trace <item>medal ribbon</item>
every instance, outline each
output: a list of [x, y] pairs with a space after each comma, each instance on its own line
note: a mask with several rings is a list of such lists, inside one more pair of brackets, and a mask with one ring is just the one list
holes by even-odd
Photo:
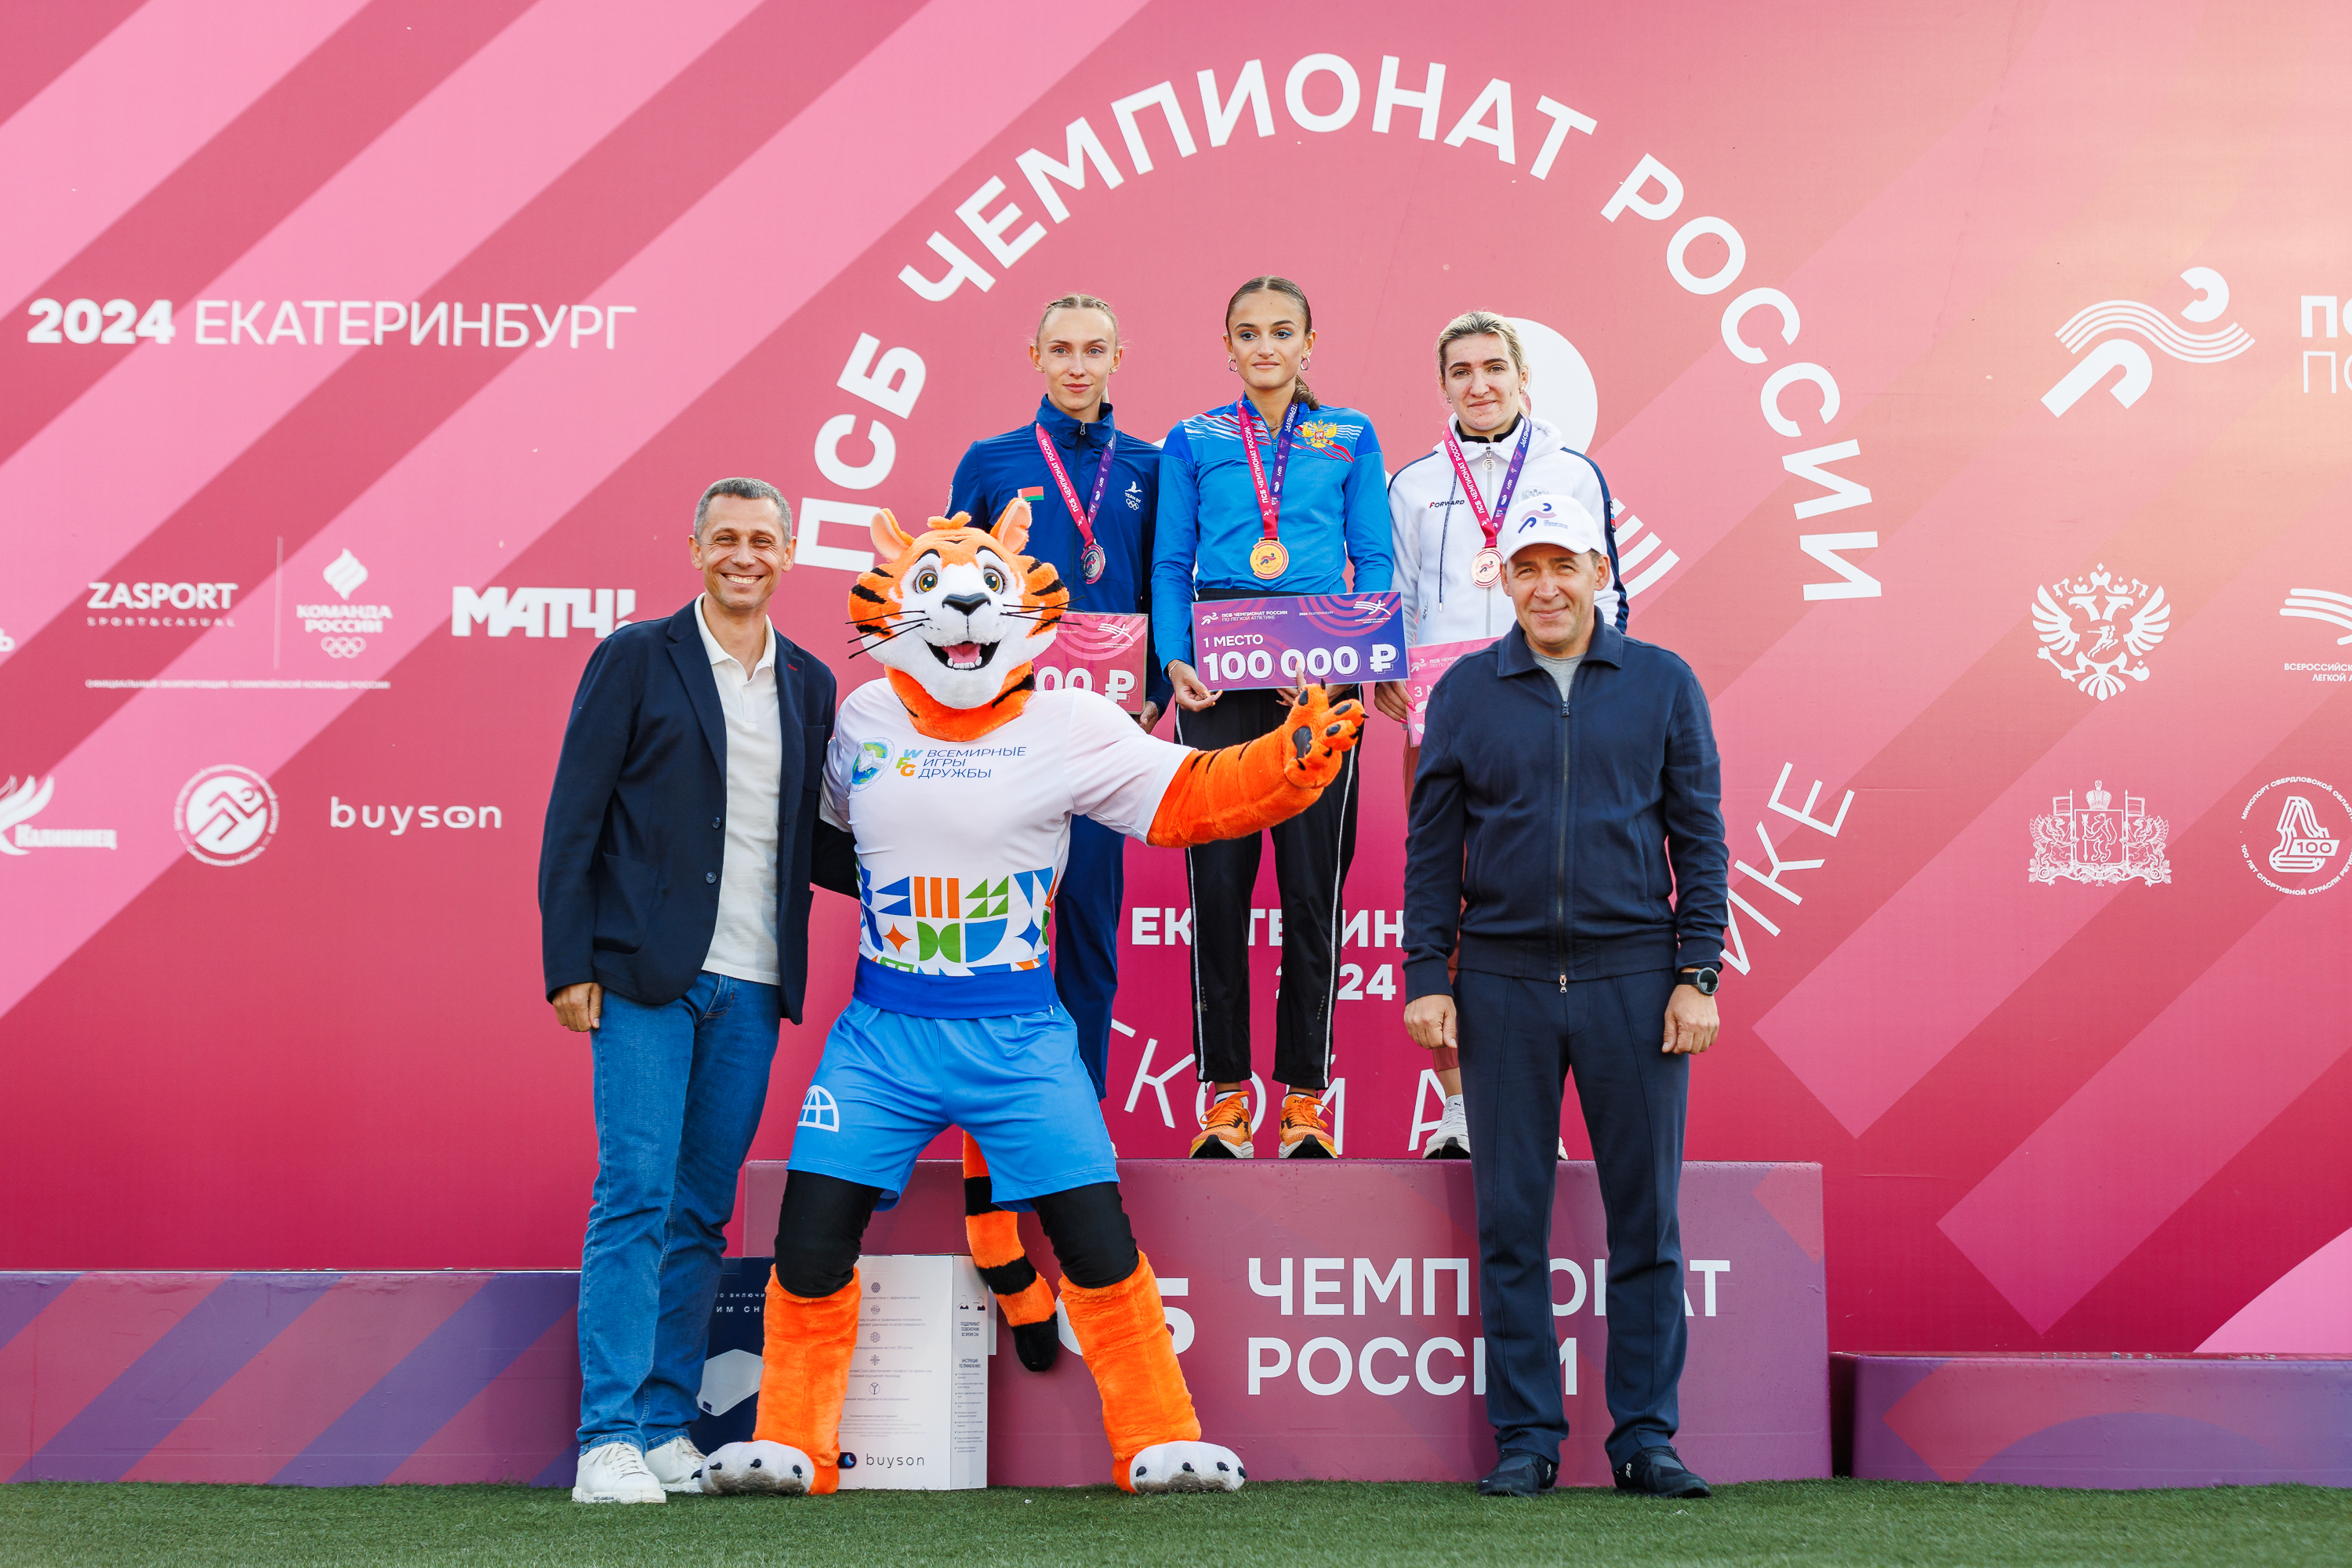
[[1448, 422], [1444, 438], [1448, 454], [1475, 517], [1484, 533], [1486, 549], [1495, 549], [1531, 443], [1532, 425], [1525, 412], [1521, 416], [1523, 428], [1493, 508], [1489, 510], [1481, 498], [1452, 421]]
[[1103, 502], [1117, 437], [1115, 431], [1107, 438], [1089, 504], [1081, 511], [1076, 491], [1048, 433], [1041, 424], [1033, 424], [1034, 435], [1067, 509], [1087, 548], [1094, 548], [1097, 543], [1093, 524]]
[[1295, 400], [1286, 409], [1280, 434], [1276, 439], [1271, 487], [1257, 448], [1257, 432], [1265, 426], [1245, 397], [1236, 401], [1238, 421], [1262, 520], [1264, 540], [1278, 542], [1279, 500], [1299, 405]]

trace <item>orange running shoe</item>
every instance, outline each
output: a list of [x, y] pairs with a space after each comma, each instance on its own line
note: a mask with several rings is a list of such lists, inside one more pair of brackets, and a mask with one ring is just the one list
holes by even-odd
[[1303, 1157], [1324, 1159], [1336, 1158], [1336, 1144], [1323, 1122], [1323, 1108], [1319, 1096], [1312, 1092], [1296, 1092], [1287, 1095], [1284, 1100], [1280, 1123], [1279, 1158]]
[[1202, 1133], [1192, 1143], [1190, 1158], [1254, 1158], [1248, 1091], [1238, 1089], [1220, 1097], [1206, 1117]]

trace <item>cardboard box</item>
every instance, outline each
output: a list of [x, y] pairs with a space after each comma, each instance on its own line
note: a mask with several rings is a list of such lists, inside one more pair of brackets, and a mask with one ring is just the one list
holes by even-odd
[[840, 1429], [842, 1489], [969, 1489], [987, 1485], [988, 1360], [995, 1342], [994, 1303], [969, 1257], [960, 1255], [866, 1256], [859, 1260], [862, 1296], [857, 1333]]

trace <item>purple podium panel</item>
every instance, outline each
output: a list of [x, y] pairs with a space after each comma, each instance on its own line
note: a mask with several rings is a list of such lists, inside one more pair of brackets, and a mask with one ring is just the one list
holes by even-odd
[[570, 1479], [579, 1391], [574, 1320], [578, 1284], [572, 1272], [0, 1274], [0, 1476], [9, 1479], [154, 1480], [339, 1485]]
[[1853, 1356], [1853, 1475], [1872, 1479], [1993, 1482], [2075, 1488], [2126, 1489], [2294, 1482], [2334, 1487], [2352, 1486], [2352, 1357], [2019, 1355], [1936, 1357]]
[[[569, 1485], [579, 1391], [572, 1272], [0, 1274], [0, 1478], [336, 1485], [513, 1479]], [[1483, 1407], [1473, 1202], [1465, 1163], [1354, 1161], [1293, 1166], [1141, 1160], [1123, 1166], [1124, 1202], [1164, 1287], [1170, 1326], [1208, 1436], [1235, 1447], [1265, 1479], [1474, 1479], [1494, 1458]], [[1818, 1166], [1697, 1163], [1685, 1169], [1683, 1206], [1691, 1336], [1680, 1448], [1701, 1472], [1723, 1480], [1828, 1475], [1831, 1444]], [[1570, 1483], [1605, 1484], [1603, 1224], [1591, 1164], [1560, 1165], [1552, 1282], [1572, 1430], [1562, 1469]], [[991, 1365], [991, 1481], [1021, 1486], [1101, 1484], [1109, 1464], [1095, 1387], [1074, 1347], [1051, 1374], [1030, 1374], [1007, 1352]], [[963, 1252], [961, 1166], [940, 1161], [919, 1164], [904, 1200], [870, 1227], [867, 1252]], [[760, 1267], [740, 1264], [711, 1321], [713, 1354], [756, 1350]], [[780, 1163], [747, 1169], [744, 1235], [772, 1237], [785, 1173]], [[1032, 1217], [1023, 1218], [1026, 1243], [1051, 1277], [1058, 1272]]]
[[[1181, 1363], [1207, 1437], [1235, 1447], [1260, 1479], [1475, 1480], [1496, 1459], [1485, 1410], [1471, 1173], [1466, 1163], [1349, 1160], [1309, 1165], [1174, 1161], [1123, 1162], [1123, 1202], [1161, 1286]], [[1697, 1470], [1718, 1481], [1825, 1477], [1832, 1471], [1820, 1167], [1811, 1164], [1706, 1163], [1685, 1167], [1681, 1208], [1690, 1334], [1678, 1449]], [[1562, 1455], [1562, 1484], [1606, 1485], [1604, 1227], [1593, 1165], [1563, 1162], [1553, 1215], [1553, 1295], [1571, 1436]], [[1090, 1486], [1109, 1478], [1097, 1391], [1066, 1331], [1063, 1361], [1048, 1374], [1025, 1372], [1005, 1349], [990, 1369], [990, 1484]], [[923, 1162], [897, 1207], [876, 1216], [865, 1241], [868, 1253], [963, 1252], [961, 1176], [955, 1162]], [[743, 1235], [762, 1251], [774, 1228], [785, 1168], [764, 1161], [747, 1167]], [[1031, 1256], [1051, 1278], [1059, 1272], [1032, 1215], [1021, 1224]]]

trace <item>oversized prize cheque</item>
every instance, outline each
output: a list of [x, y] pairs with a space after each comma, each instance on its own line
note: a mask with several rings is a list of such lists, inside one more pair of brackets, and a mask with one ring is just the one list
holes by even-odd
[[1416, 645], [1410, 649], [1407, 679], [1408, 739], [1416, 747], [1423, 743], [1429, 701], [1440, 679], [1461, 658], [1492, 645], [1496, 638], [1483, 637], [1446, 643]]
[[1053, 690], [1066, 687], [1097, 691], [1129, 713], [1140, 712], [1145, 701], [1145, 663], [1149, 635], [1149, 617], [1141, 613], [1065, 612], [1054, 645], [1034, 660], [1034, 676], [1040, 690]]
[[1407, 665], [1399, 593], [1391, 592], [1227, 598], [1195, 602], [1192, 613], [1198, 677], [1213, 689], [1287, 689], [1302, 682], [1332, 685], [1399, 679]]

